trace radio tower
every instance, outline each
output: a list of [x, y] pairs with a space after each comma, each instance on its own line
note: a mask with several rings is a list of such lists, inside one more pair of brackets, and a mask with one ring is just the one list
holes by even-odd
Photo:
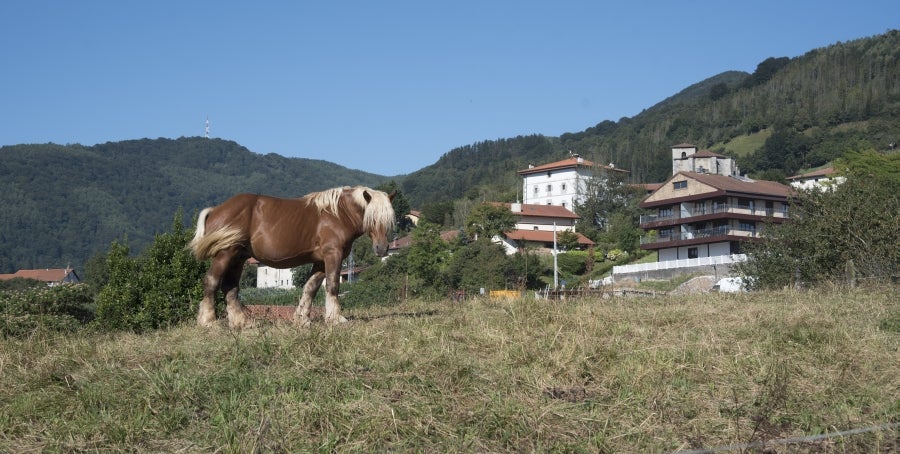
[[207, 116], [205, 127], [205, 137], [208, 139], [210, 136], [210, 123], [208, 118]]

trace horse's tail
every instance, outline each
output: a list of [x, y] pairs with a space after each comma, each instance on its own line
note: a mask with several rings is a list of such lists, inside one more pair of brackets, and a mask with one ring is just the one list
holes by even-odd
[[219, 252], [240, 243], [243, 238], [243, 233], [240, 229], [231, 227], [223, 227], [207, 234], [205, 225], [212, 208], [206, 208], [200, 212], [194, 237], [187, 246], [198, 260], [204, 260], [214, 256]]

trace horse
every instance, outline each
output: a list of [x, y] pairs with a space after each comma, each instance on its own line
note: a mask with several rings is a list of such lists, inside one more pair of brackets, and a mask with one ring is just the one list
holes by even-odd
[[245, 260], [252, 257], [264, 265], [279, 268], [289, 268], [309, 263], [313, 264], [312, 271], [304, 287], [292, 322], [305, 327], [310, 325], [309, 313], [312, 300], [324, 280], [326, 284], [325, 323], [331, 325], [348, 321], [341, 315], [338, 296], [341, 262], [350, 254], [353, 241], [365, 234], [371, 237], [375, 254], [381, 257], [386, 255], [388, 248], [388, 235], [395, 225], [394, 211], [391, 203], [395, 195], [361, 186], [334, 188], [292, 199], [254, 194], [238, 194], [217, 206], [206, 208], [199, 212], [195, 234], [188, 246], [198, 260], [212, 259], [208, 271], [203, 280], [203, 297], [199, 305], [197, 323], [201, 326], [213, 326], [216, 321], [214, 302], [216, 291], [220, 289], [225, 294], [228, 324], [232, 329], [253, 326], [239, 296], [239, 282]]

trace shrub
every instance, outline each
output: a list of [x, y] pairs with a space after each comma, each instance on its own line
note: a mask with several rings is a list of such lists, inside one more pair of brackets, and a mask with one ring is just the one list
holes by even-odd
[[192, 232], [184, 228], [180, 210], [174, 218], [172, 232], [157, 235], [152, 243], [139, 258], [130, 257], [128, 246], [117, 242], [113, 243], [107, 256], [108, 281], [97, 297], [97, 324], [104, 329], [141, 331], [169, 326], [190, 318], [196, 308], [195, 304], [203, 297], [202, 280], [207, 265], [197, 261], [185, 247], [192, 236]]
[[0, 336], [5, 337], [17, 337], [26, 336], [40, 329], [55, 331], [72, 331], [78, 328], [91, 317], [87, 307], [93, 302], [88, 286], [81, 284], [69, 284], [50, 287], [43, 285], [23, 289], [0, 291], [0, 307], [3, 311], [0, 315]]

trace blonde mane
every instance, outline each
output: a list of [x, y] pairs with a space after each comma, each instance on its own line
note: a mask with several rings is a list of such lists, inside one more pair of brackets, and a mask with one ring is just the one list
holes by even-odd
[[[367, 232], [376, 231], [387, 231], [393, 228], [395, 223], [394, 212], [390, 199], [384, 192], [361, 186], [351, 188], [344, 186], [330, 189], [304, 196], [308, 203], [314, 204], [320, 211], [328, 212], [336, 216], [338, 215], [339, 203], [344, 190], [350, 190], [352, 200], [359, 208], [364, 210], [363, 219], [363, 230]], [[367, 191], [371, 199], [367, 202], [364, 195]]]

